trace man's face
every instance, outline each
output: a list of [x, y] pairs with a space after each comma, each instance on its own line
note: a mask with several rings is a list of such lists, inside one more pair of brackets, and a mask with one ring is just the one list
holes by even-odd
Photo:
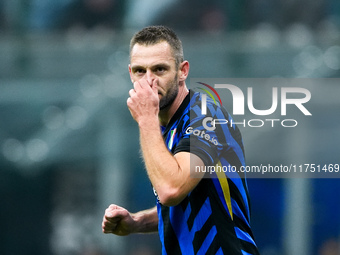
[[141, 79], [146, 79], [151, 87], [153, 80], [158, 79], [158, 93], [160, 100], [160, 108], [161, 110], [170, 105], [176, 97], [178, 92], [178, 68], [176, 68], [175, 59], [172, 53], [170, 45], [164, 41], [154, 45], [144, 46], [146, 45], [135, 44], [131, 51], [129, 70], [132, 82], [135, 82]]

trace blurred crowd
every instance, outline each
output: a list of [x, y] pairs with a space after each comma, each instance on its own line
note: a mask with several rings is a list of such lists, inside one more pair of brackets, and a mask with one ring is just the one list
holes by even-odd
[[177, 30], [186, 31], [206, 30], [221, 31], [248, 30], [259, 24], [268, 23], [279, 29], [283, 29], [294, 23], [301, 23], [312, 28], [316, 28], [326, 20], [331, 20], [335, 24], [340, 25], [340, 2], [336, 0], [289, 0], [285, 1], [281, 0], [266, 1], [262, 0], [203, 0], [199, 1], [191, 0], [166, 0], [162, 1], [154, 0], [146, 0], [142, 1], [134, 0], [0, 0], [0, 29], [7, 32], [24, 30], [41, 32], [50, 31], [62, 31], [77, 26], [89, 29], [99, 27], [118, 30], [129, 29], [136, 29], [151, 24], [166, 24]]

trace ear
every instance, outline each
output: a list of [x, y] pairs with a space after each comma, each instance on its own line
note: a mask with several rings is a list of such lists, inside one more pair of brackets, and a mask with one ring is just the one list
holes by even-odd
[[179, 69], [179, 73], [178, 78], [179, 76], [179, 81], [185, 81], [188, 76], [190, 67], [189, 62], [185, 60], [186, 61], [183, 61], [180, 65]]
[[134, 83], [134, 81], [132, 75], [131, 65], [129, 64], [128, 66], [130, 77], [132, 83]]

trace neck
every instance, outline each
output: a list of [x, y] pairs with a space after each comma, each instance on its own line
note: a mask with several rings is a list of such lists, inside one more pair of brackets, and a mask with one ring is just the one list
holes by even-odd
[[159, 117], [160, 123], [162, 126], [166, 126], [169, 122], [170, 120], [178, 109], [185, 98], [189, 92], [189, 91], [185, 84], [179, 86], [179, 90], [177, 95], [173, 103], [168, 107], [164, 109], [159, 112]]

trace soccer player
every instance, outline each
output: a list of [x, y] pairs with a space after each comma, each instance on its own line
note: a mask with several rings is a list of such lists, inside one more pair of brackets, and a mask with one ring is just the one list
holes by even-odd
[[113, 203], [106, 210], [103, 218], [102, 227], [103, 232], [122, 236], [134, 233], [145, 233], [158, 231], [162, 245], [162, 254], [240, 254], [247, 255], [259, 254], [250, 226], [250, 204], [245, 177], [236, 172], [207, 172], [212, 167], [233, 167], [237, 169], [245, 165], [243, 144], [239, 129], [234, 125], [219, 125], [215, 127], [210, 123], [209, 130], [205, 130], [202, 124], [206, 117], [231, 120], [226, 110], [211, 100], [206, 100], [206, 114], [202, 114], [201, 105], [202, 94], [189, 90], [185, 84], [189, 71], [189, 62], [184, 60], [181, 42], [172, 30], [163, 26], [151, 26], [143, 29], [134, 35], [130, 44], [130, 60], [129, 71], [133, 87], [129, 92], [127, 104], [132, 116], [138, 124], [140, 135], [140, 145], [147, 173], [153, 187], [157, 202], [154, 208], [134, 213]]

